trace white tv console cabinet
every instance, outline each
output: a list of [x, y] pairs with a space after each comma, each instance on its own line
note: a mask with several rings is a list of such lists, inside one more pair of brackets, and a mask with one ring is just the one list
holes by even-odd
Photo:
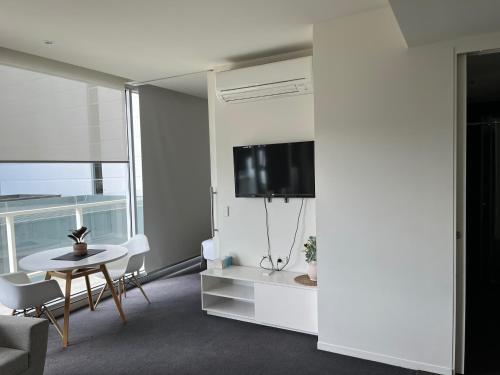
[[235, 266], [224, 269], [209, 269], [201, 272], [202, 309], [212, 315], [281, 328], [317, 335], [317, 287], [305, 286], [296, 282], [294, 278], [301, 273], [285, 271], [275, 272], [268, 276], [262, 275], [265, 271], [259, 268]]

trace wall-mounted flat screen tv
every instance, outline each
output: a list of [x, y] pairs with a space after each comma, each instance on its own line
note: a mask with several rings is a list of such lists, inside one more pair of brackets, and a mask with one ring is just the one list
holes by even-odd
[[256, 145], [233, 147], [235, 187], [235, 197], [285, 197], [289, 198], [298, 197], [310, 198], [315, 196], [314, 141]]

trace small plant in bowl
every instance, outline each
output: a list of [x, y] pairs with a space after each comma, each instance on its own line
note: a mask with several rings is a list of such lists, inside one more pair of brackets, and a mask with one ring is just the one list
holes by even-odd
[[83, 242], [84, 238], [91, 232], [85, 227], [81, 227], [81, 228], [74, 230], [69, 231], [72, 232], [67, 236], [70, 238], [75, 242], [73, 245], [73, 251], [76, 256], [83, 256], [87, 254], [87, 243]]
[[304, 249], [306, 261], [308, 264], [308, 274], [309, 278], [313, 281], [317, 281], [317, 269], [316, 246], [316, 236], [309, 236], [307, 243], [304, 244], [305, 249]]

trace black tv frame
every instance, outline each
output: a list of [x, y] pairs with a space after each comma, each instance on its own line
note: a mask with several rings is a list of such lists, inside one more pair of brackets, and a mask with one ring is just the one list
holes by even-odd
[[235, 189], [235, 197], [240, 198], [268, 198], [269, 200], [272, 198], [285, 198], [286, 201], [290, 198], [315, 198], [315, 160], [313, 156], [313, 170], [314, 190], [312, 194], [242, 194], [238, 194], [237, 190], [236, 181], [236, 175], [237, 173], [235, 159], [235, 149], [244, 148], [249, 148], [263, 146], [269, 146], [286, 144], [305, 143], [309, 143], [309, 142], [313, 144], [313, 150], [315, 145], [313, 140], [309, 141], [301, 141], [287, 142], [264, 144], [258, 144], [238, 146], [233, 146], [233, 170]]

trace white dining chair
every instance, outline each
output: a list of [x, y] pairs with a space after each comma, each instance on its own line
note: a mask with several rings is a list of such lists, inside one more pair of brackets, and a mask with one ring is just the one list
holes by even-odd
[[20, 310], [25, 316], [27, 311], [34, 308], [36, 312], [37, 317], [44, 314], [55, 327], [62, 338], [62, 331], [56, 320], [46, 305], [47, 302], [63, 297], [63, 294], [57, 281], [53, 280], [47, 280], [32, 282], [25, 272], [14, 272], [0, 275], [0, 303], [13, 310], [12, 315], [14, 315]]
[[[142, 287], [138, 277], [139, 274], [144, 262], [145, 254], [150, 251], [149, 243], [147, 238], [144, 234], [139, 234], [134, 236], [128, 241], [122, 244], [128, 251], [127, 256], [117, 261], [109, 263], [106, 266], [112, 280], [117, 283], [120, 302], [122, 298], [122, 293], [126, 298], [126, 286], [131, 284], [139, 288], [149, 304], [150, 301]], [[96, 308], [108, 286], [106, 284], [101, 291], [95, 303], [94, 307]], [[100, 274], [96, 274], [97, 277], [104, 278], [104, 276]]]

